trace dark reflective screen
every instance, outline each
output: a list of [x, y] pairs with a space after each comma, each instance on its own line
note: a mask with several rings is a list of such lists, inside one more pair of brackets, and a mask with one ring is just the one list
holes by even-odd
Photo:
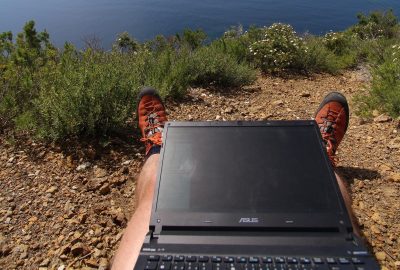
[[182, 211], [207, 212], [292, 213], [339, 211], [339, 203], [328, 168], [323, 156], [316, 131], [313, 126], [281, 127], [268, 127], [170, 127], [167, 135], [168, 139], [165, 146], [157, 208], [162, 209]]

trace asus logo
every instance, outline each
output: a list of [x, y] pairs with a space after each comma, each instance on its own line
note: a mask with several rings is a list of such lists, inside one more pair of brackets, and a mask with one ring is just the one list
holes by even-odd
[[258, 218], [240, 218], [239, 223], [257, 223], [259, 222]]

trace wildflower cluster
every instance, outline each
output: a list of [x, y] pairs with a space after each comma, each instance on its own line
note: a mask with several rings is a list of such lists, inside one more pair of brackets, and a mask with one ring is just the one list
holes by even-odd
[[289, 25], [277, 23], [269, 27], [264, 28], [264, 39], [257, 41], [249, 46], [250, 59], [265, 72], [277, 72], [294, 66], [299, 54], [307, 53], [307, 48], [304, 44], [304, 42], [301, 38], [297, 36], [293, 28]]
[[325, 35], [322, 40], [324, 45], [331, 51], [338, 55], [340, 55], [344, 54], [347, 48], [349, 47], [350, 37], [345, 34], [346, 33], [334, 32], [330, 32], [326, 34]]

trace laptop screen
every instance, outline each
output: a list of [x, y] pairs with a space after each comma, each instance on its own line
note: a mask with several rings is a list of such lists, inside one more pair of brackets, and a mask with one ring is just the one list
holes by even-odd
[[165, 145], [160, 178], [158, 197], [156, 208], [160, 210], [177, 211], [228, 213], [242, 212], [253, 213], [307, 213], [340, 212], [340, 205], [338, 199], [321, 146], [319, 136], [316, 129], [312, 124], [308, 126], [200, 126], [196, 127], [184, 126], [169, 126], [167, 135], [168, 139]]

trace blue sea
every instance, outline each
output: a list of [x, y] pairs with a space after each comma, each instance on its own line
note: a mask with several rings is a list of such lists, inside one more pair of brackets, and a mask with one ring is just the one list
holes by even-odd
[[38, 30], [46, 29], [50, 34], [52, 42], [58, 46], [62, 46], [67, 40], [80, 48], [83, 44], [83, 40], [94, 36], [100, 39], [104, 48], [109, 48], [115, 39], [117, 34], [127, 30], [136, 40], [144, 41], [150, 39], [159, 34], [172, 35], [186, 28], [196, 29], [200, 28], [207, 32], [210, 39], [218, 37], [230, 26], [242, 24], [245, 29], [251, 25], [263, 26], [278, 22], [288, 23], [294, 26], [295, 30], [300, 33], [307, 32], [315, 34], [323, 34], [331, 30], [335, 31], [342, 30], [357, 22], [356, 13], [393, 9], [396, 15], [400, 16], [400, 0], [233, 0], [114, 0], [0, 0], [0, 32], [11, 30], [14, 33], [20, 32], [25, 22], [29, 20], [35, 20]]

